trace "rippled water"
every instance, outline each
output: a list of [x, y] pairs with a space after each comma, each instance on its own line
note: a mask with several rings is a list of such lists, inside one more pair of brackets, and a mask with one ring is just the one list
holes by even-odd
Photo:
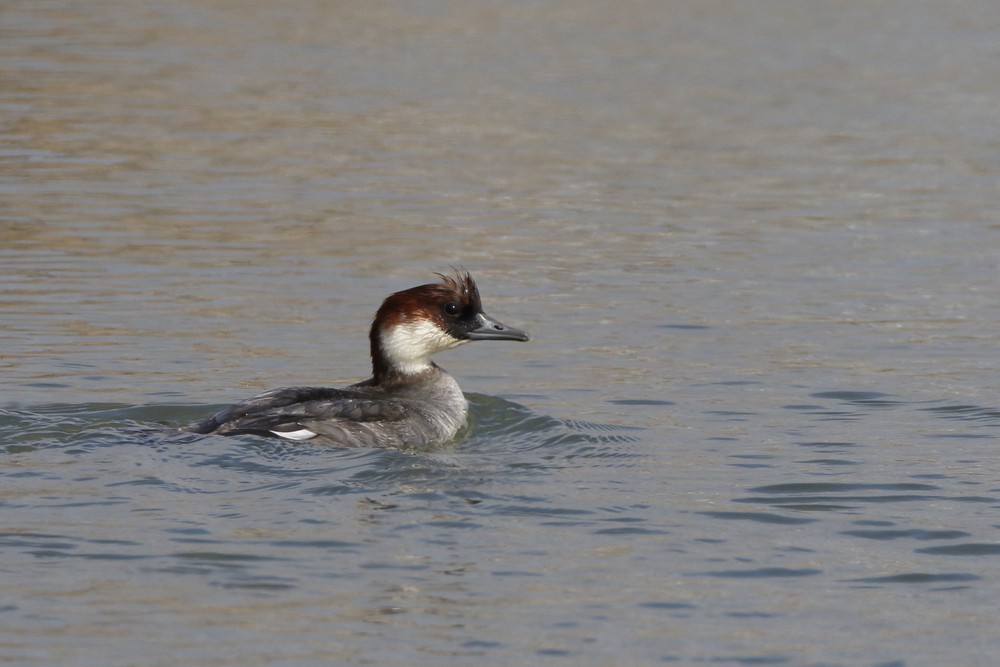
[[[64, 659], [71, 664], [264, 663], [504, 661], [513, 655], [530, 661], [578, 655], [594, 664], [707, 661], [737, 664], [798, 664], [923, 663], [905, 644], [938, 638], [932, 662], [960, 652], [974, 662], [994, 641], [984, 624], [992, 617], [998, 572], [996, 442], [1000, 410], [965, 405], [915, 402], [870, 392], [825, 392], [809, 395], [810, 404], [775, 406], [771, 413], [714, 411], [704, 419], [720, 428], [749, 422], [749, 437], [657, 436], [646, 430], [562, 422], [501, 399], [472, 395], [475, 426], [462, 443], [431, 452], [311, 448], [255, 439], [198, 438], [168, 427], [200, 416], [205, 408], [188, 406], [55, 405], [3, 412], [0, 436], [7, 446], [3, 509], [9, 521], [2, 535], [9, 656], [25, 663]], [[148, 661], [129, 658], [140, 644], [154, 656]]]
[[[0, 7], [0, 635], [0, 663], [23, 665], [646, 665], [993, 665], [1000, 648], [1000, 455], [1000, 221], [1000, 69], [995, 68], [1000, 18], [990, 2], [405, 3], [15, 2]], [[478, 343], [440, 356], [472, 401], [472, 423], [456, 442], [426, 451], [338, 449], [247, 438], [196, 437], [176, 428], [268, 387], [347, 384], [368, 376], [366, 326], [380, 298], [455, 265], [475, 273], [488, 313], [534, 334], [528, 345]]]

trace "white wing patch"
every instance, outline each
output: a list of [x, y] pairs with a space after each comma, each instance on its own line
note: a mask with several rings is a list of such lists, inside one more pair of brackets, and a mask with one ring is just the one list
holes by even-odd
[[303, 441], [308, 440], [317, 436], [318, 434], [308, 429], [301, 429], [294, 431], [289, 431], [285, 432], [272, 430], [270, 432], [280, 437], [295, 441]]

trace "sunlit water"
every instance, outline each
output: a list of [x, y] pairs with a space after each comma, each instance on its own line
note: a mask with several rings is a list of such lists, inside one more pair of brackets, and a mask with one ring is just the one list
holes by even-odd
[[[990, 2], [782, 3], [229, 3], [61, 2], [6, 2], [0, 22], [0, 663], [22, 665], [907, 665], [993, 665], [1000, 650], [1000, 353], [1000, 115], [1000, 14]], [[422, 451], [341, 449], [246, 438], [197, 437], [176, 428], [268, 387], [348, 384], [368, 376], [366, 328], [381, 297], [462, 265], [477, 276], [488, 313], [534, 334], [530, 344], [477, 343], [440, 356], [471, 398], [471, 424], [454, 443]]]

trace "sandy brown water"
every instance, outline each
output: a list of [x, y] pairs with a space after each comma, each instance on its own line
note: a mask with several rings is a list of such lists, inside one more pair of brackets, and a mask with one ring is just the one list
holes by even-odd
[[[23, 665], [498, 665], [561, 664], [992, 665], [998, 652], [1000, 436], [1000, 116], [1000, 16], [991, 2], [642, 2], [608, 3], [40, 2], [11, 1], [0, 11], [0, 663]], [[440, 357], [471, 397], [474, 423], [458, 442], [424, 453], [309, 448], [253, 439], [193, 438], [171, 428], [271, 386], [348, 384], [368, 376], [366, 328], [380, 299], [453, 266], [473, 271], [490, 314], [533, 333], [530, 345], [477, 343]]]

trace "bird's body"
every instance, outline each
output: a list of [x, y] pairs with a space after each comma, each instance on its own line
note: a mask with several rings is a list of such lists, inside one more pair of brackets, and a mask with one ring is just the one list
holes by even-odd
[[190, 432], [221, 435], [254, 434], [284, 438], [293, 441], [308, 441], [351, 446], [406, 447], [433, 445], [450, 440], [467, 421], [468, 404], [456, 380], [430, 359], [433, 354], [472, 340], [528, 340], [528, 333], [502, 325], [483, 313], [477, 286], [468, 272], [456, 277], [443, 276], [440, 283], [423, 285], [389, 295], [377, 312], [369, 333], [374, 375], [367, 380], [344, 388], [293, 387], [272, 390], [249, 398], [187, 428]]

